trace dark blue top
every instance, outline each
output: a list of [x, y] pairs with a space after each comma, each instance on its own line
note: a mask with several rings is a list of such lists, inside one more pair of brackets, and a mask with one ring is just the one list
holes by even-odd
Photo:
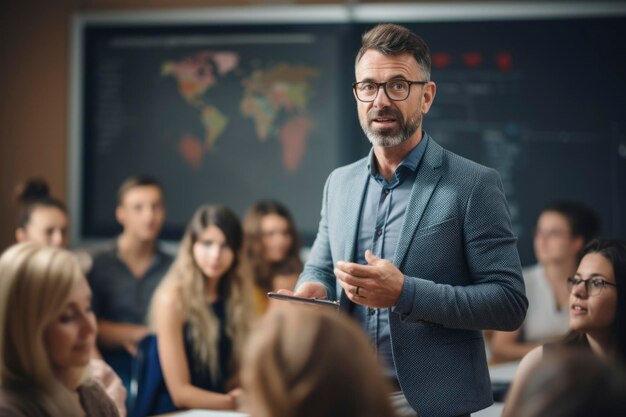
[[[133, 382], [136, 388], [136, 395], [131, 384], [129, 417], [143, 417], [179, 410], [174, 404], [165, 383], [158, 355], [157, 339], [155, 335], [149, 335], [140, 344], [133, 371]], [[218, 364], [221, 377], [214, 381], [209, 370], [195, 354], [190, 335], [190, 324], [186, 323], [183, 330], [184, 344], [192, 385], [205, 390], [214, 392], [225, 393], [226, 389], [225, 385], [232, 372], [231, 358], [232, 354], [232, 341], [226, 333], [226, 307], [224, 302], [220, 300], [210, 305], [220, 322], [218, 349], [219, 349], [219, 359]], [[137, 398], [132, 398], [134, 394]]]

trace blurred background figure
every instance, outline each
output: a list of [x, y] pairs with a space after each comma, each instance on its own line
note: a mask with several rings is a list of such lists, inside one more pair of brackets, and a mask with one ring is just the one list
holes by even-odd
[[[626, 368], [626, 242], [621, 240], [593, 240], [583, 251], [584, 255], [575, 275], [568, 280], [568, 287], [571, 293], [569, 298], [570, 332], [562, 341], [537, 347], [527, 354], [521, 362], [510, 390], [509, 399], [515, 399], [520, 395], [520, 391], [532, 374], [535, 367], [543, 358], [550, 359], [558, 355], [560, 349], [580, 350], [590, 353], [616, 367]], [[517, 416], [510, 403], [508, 399], [504, 415]], [[622, 394], [626, 393], [626, 387], [622, 387]], [[604, 415], [601, 413], [592, 413], [588, 415]]]
[[[238, 372], [242, 347], [250, 325], [252, 305], [250, 284], [238, 271], [243, 235], [239, 220], [231, 210], [220, 206], [201, 206], [194, 214], [188, 226], [173, 265], [155, 294], [151, 307], [151, 320], [156, 336], [146, 348], [152, 367], [158, 361], [162, 370], [158, 384], [153, 380], [148, 382], [153, 385], [151, 392], [143, 391], [137, 401], [134, 415], [149, 415], [166, 412], [182, 408], [232, 410], [236, 407], [238, 393], [236, 376]], [[143, 409], [150, 403], [155, 408]]]
[[543, 209], [538, 219], [535, 231], [534, 244], [535, 253], [538, 263], [523, 270], [524, 281], [529, 305], [524, 323], [519, 329], [513, 332], [494, 332], [491, 341], [492, 362], [519, 361], [529, 351], [545, 342], [564, 336], [567, 332], [569, 319], [567, 279], [575, 274], [580, 258], [581, 251], [588, 242], [600, 234], [600, 221], [595, 212], [588, 207], [579, 202], [563, 200], [552, 203]]
[[63, 202], [51, 196], [47, 182], [39, 178], [28, 180], [17, 188], [17, 200], [20, 206], [15, 236], [17, 242], [32, 241], [45, 245], [57, 247], [66, 247], [68, 243], [68, 234], [69, 222], [66, 208]]
[[[43, 179], [29, 179], [18, 188], [17, 198], [21, 205], [15, 234], [17, 242], [34, 242], [46, 246], [65, 248], [69, 245], [68, 235], [69, 223], [66, 207], [63, 202], [51, 196], [47, 182]], [[98, 358], [92, 358], [89, 367], [89, 371], [95, 380], [101, 383], [107, 393], [114, 401], [122, 417], [126, 415], [125, 401], [127, 397], [127, 392], [117, 374], [102, 360]], [[73, 253], [74, 257], [78, 260], [82, 270], [86, 270], [84, 265], [92, 263], [86, 255]], [[94, 356], [100, 356], [94, 347]]]
[[252, 274], [255, 286], [255, 312], [260, 315], [265, 312], [268, 305], [267, 292], [282, 289], [292, 290], [303, 267], [300, 257], [300, 239], [291, 215], [285, 206], [278, 202], [269, 200], [256, 202], [248, 211], [243, 221], [244, 233], [244, 252], [248, 273]]
[[544, 358], [534, 366], [516, 398], [510, 398], [508, 415], [518, 417], [586, 417], [590, 416], [621, 417], [626, 415], [626, 379], [623, 370], [588, 352], [559, 352]]
[[244, 353], [242, 381], [246, 397], [246, 408], [252, 417], [389, 417], [394, 415], [389, 400], [391, 391], [366, 337], [356, 323], [331, 308], [314, 308], [283, 303], [271, 309], [251, 336]]
[[152, 178], [139, 176], [126, 179], [118, 189], [116, 219], [122, 225], [123, 231], [114, 242], [96, 251], [93, 256], [93, 265], [88, 275], [89, 282], [93, 290], [93, 305], [98, 321], [99, 334], [98, 341], [102, 355], [121, 378], [128, 390], [131, 378], [132, 356], [136, 353], [137, 345], [149, 332], [146, 322], [149, 304], [155, 290], [171, 265], [172, 257], [160, 248], [158, 239], [165, 217], [163, 190], [159, 182]]
[[0, 415], [25, 417], [72, 416], [105, 417], [118, 416], [118, 410], [99, 383], [90, 378], [88, 368], [96, 337], [96, 321], [91, 308], [91, 291], [76, 259], [67, 251], [30, 242], [25, 242], [10, 247], [0, 258]]

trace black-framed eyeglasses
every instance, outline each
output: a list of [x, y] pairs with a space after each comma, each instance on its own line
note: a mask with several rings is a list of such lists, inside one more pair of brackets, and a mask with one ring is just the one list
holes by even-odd
[[379, 83], [371, 81], [366, 81], [356, 82], [352, 84], [352, 87], [355, 95], [358, 100], [364, 102], [373, 102], [376, 98], [380, 88], [382, 86], [388, 98], [393, 101], [403, 101], [407, 99], [410, 93], [410, 89], [413, 84], [423, 85], [428, 83], [430, 81], [413, 81], [401, 79], [394, 79], [388, 81]]
[[569, 292], [572, 293], [575, 287], [582, 283], [585, 288], [585, 292], [590, 296], [594, 296], [600, 294], [601, 292], [606, 286], [617, 287], [617, 285], [606, 281], [602, 279], [598, 278], [592, 278], [584, 280], [576, 277], [571, 277], [567, 279], [567, 287]]

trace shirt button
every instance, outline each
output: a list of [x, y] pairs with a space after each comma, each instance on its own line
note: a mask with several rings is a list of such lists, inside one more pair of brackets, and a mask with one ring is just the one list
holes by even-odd
[[375, 309], [372, 308], [368, 308], [368, 315], [371, 316], [375, 314]]
[[384, 189], [383, 192], [386, 197], [390, 192], [390, 190], [388, 189]]
[[381, 228], [378, 228], [376, 231], [376, 235], [380, 237], [381, 236], [383, 232]]

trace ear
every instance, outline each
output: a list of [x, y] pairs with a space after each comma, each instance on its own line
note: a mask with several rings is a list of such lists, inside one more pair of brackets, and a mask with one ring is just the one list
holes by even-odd
[[27, 240], [27, 237], [25, 229], [21, 227], [20, 227], [16, 229], [15, 234], [15, 238], [18, 243], [21, 242], [23, 242]]
[[427, 114], [434, 100], [436, 93], [436, 85], [434, 81], [430, 81], [424, 85], [423, 92], [423, 100], [421, 109], [423, 114]]
[[125, 222], [125, 216], [124, 209], [119, 205], [117, 205], [115, 213], [116, 219], [120, 225], [124, 226]]

